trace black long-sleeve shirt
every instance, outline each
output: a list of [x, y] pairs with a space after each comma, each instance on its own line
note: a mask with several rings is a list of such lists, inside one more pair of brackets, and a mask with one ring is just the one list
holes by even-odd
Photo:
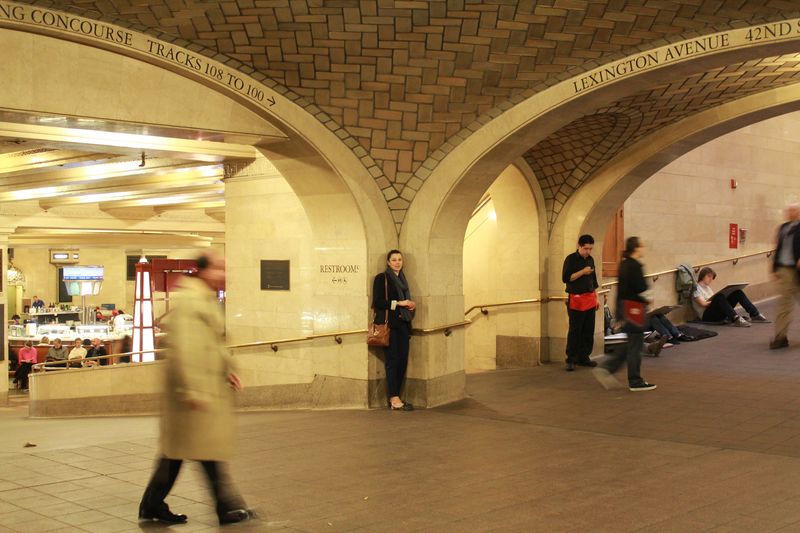
[[[591, 255], [584, 258], [576, 251], [565, 258], [562, 271], [562, 280], [566, 285], [566, 292], [572, 294], [581, 294], [591, 292], [598, 288], [594, 259]], [[571, 275], [585, 268], [587, 266], [591, 266], [593, 270], [591, 274], [582, 276], [571, 282], [570, 279]]]
[[375, 276], [373, 284], [373, 293], [372, 306], [375, 311], [374, 323], [379, 324], [383, 324], [388, 314], [388, 318], [390, 327], [398, 327], [401, 325], [411, 325], [403, 321], [397, 308], [392, 309], [392, 301], [399, 301], [403, 299], [394, 284], [388, 281], [385, 273], [381, 273]]
[[648, 290], [648, 286], [644, 277], [642, 264], [635, 259], [631, 258], [626, 258], [620, 264], [618, 278], [617, 298], [618, 306], [621, 310], [622, 300], [632, 300], [647, 303], [647, 299], [641, 294]]

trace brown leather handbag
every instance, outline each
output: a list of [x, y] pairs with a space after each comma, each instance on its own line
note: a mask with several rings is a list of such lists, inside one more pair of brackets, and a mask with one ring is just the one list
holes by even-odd
[[[371, 323], [368, 329], [367, 338], [367, 343], [369, 346], [388, 347], [390, 339], [390, 330], [388, 320], [388, 308], [385, 313], [385, 319], [383, 324]], [[388, 281], [385, 274], [384, 276], [385, 294], [385, 298], [388, 303]]]

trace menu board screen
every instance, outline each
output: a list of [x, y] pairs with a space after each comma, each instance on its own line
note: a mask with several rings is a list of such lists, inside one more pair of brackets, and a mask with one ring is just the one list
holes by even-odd
[[102, 281], [104, 278], [104, 266], [63, 266], [63, 281]]

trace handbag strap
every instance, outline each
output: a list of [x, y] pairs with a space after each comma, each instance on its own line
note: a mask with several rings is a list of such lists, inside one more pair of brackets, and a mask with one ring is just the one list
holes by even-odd
[[[388, 297], [388, 274], [384, 274], [385, 295], [385, 299], [388, 303], [389, 302]], [[385, 321], [384, 323], [388, 325], [388, 306], [385, 311]]]

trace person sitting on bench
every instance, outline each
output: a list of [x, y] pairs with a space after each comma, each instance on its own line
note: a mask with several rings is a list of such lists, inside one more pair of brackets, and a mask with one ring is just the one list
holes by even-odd
[[[726, 296], [721, 293], [714, 293], [710, 285], [716, 277], [715, 271], [709, 267], [703, 267], [698, 274], [698, 284], [693, 296], [692, 304], [699, 318], [705, 322], [717, 322], [728, 320], [733, 326], [742, 327], [750, 327], [750, 321], [757, 322], [768, 322], [767, 318], [762, 314], [758, 310], [741, 289], [734, 290]], [[739, 315], [734, 309], [737, 304], [741, 305], [749, 315], [749, 320]]]
[[28, 390], [29, 386], [29, 375], [33, 370], [33, 365], [37, 363], [37, 350], [32, 346], [32, 341], [28, 340], [23, 347], [20, 348], [18, 352], [19, 367], [16, 372], [15, 377], [15, 381], [18, 385], [19, 389], [24, 390]]

